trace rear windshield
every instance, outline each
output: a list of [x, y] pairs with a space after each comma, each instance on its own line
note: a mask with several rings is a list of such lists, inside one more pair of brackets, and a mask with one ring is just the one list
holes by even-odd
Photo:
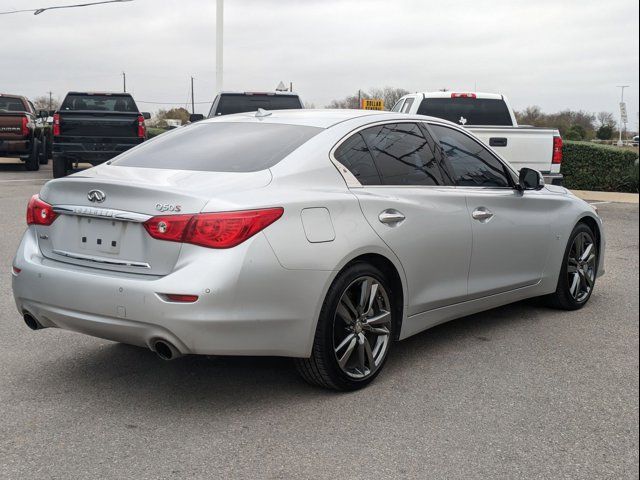
[[81, 111], [99, 111], [122, 112], [138, 112], [138, 109], [132, 97], [129, 95], [83, 94], [70, 94], [66, 96], [60, 110]]
[[9, 97], [0, 97], [0, 111], [9, 112], [25, 112], [26, 109], [21, 99], [17, 98]]
[[509, 126], [513, 125], [509, 111], [503, 99], [453, 98], [427, 98], [422, 100], [417, 112], [419, 114], [431, 116], [444, 119], [463, 125], [478, 125]]
[[176, 129], [143, 143], [119, 156], [112, 164], [122, 166], [167, 169], [224, 172], [250, 172], [262, 170], [272, 167], [308, 140], [320, 132], [322, 128], [293, 125], [258, 123], [231, 123], [216, 122], [212, 123], [198, 123]]
[[277, 95], [255, 94], [248, 95], [244, 94], [222, 94], [215, 111], [210, 112], [210, 116], [231, 114], [256, 111], [260, 108], [267, 110], [301, 109], [302, 107], [299, 97], [294, 95]]

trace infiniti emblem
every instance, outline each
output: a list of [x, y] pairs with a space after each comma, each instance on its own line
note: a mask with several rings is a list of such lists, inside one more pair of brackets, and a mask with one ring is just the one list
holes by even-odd
[[92, 190], [88, 192], [87, 197], [89, 201], [94, 202], [101, 203], [105, 201], [106, 199], [106, 194], [100, 190]]

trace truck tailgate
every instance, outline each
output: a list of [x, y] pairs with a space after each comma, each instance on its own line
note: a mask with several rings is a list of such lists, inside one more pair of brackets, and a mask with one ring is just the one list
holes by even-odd
[[471, 126], [466, 128], [471, 131], [484, 143], [490, 147], [517, 170], [523, 167], [535, 169], [545, 173], [551, 172], [552, 168], [553, 144], [555, 135], [559, 135], [558, 130], [533, 127], [481, 127]]
[[137, 137], [138, 131], [138, 115], [135, 113], [105, 112], [60, 111], [60, 136], [67, 137]]
[[0, 140], [21, 140], [25, 138], [22, 132], [22, 125], [25, 114], [21, 113], [12, 113], [0, 112]]

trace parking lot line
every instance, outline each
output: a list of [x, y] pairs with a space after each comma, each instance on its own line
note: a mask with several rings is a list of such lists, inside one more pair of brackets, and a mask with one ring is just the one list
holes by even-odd
[[52, 178], [50, 177], [34, 177], [36, 178], [21, 179], [1, 180], [0, 179], [0, 183], [6, 183], [23, 182], [27, 182], [37, 180], [49, 180]]

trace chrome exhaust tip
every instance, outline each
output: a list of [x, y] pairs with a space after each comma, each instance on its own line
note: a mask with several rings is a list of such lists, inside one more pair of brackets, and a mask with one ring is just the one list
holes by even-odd
[[30, 313], [26, 312], [25, 312], [23, 316], [24, 321], [27, 326], [32, 330], [36, 330], [44, 328]]
[[176, 359], [182, 355], [176, 347], [170, 343], [166, 341], [162, 340], [158, 340], [153, 343], [153, 351], [163, 360], [167, 361]]

